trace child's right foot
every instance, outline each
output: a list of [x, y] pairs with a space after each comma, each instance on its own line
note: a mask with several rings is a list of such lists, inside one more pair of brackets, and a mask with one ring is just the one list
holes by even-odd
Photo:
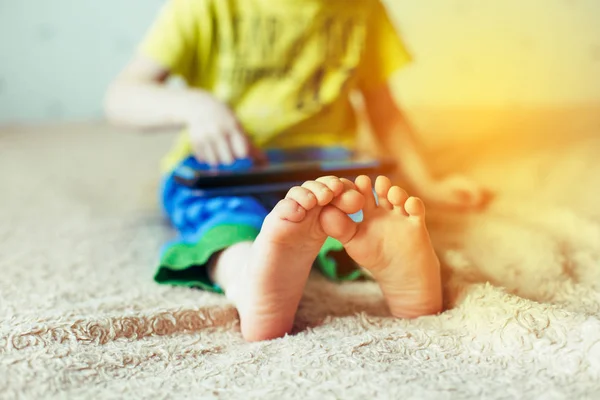
[[325, 177], [314, 181], [310, 181], [289, 191], [285, 199], [278, 204], [266, 218], [259, 234], [249, 251], [248, 258], [237, 261], [246, 268], [240, 268], [227, 286], [226, 295], [234, 301], [240, 315], [242, 334], [247, 341], [266, 340], [283, 336], [291, 330], [298, 305], [313, 263], [327, 237], [319, 222], [319, 215], [325, 205], [332, 204], [341, 212], [351, 214], [357, 212], [363, 207], [364, 197], [352, 187], [344, 184], [340, 179], [333, 177]]
[[344, 212], [332, 206], [327, 207], [321, 212], [320, 221], [327, 234], [343, 243], [348, 255], [358, 264], [370, 272], [381, 288], [392, 314], [397, 317], [410, 318], [439, 313], [442, 308], [442, 293], [439, 261], [433, 249], [425, 223], [425, 209], [423, 204], [418, 198], [410, 197], [400, 188], [392, 185], [387, 177], [379, 177], [376, 181], [375, 188], [379, 202], [377, 206], [372, 189], [371, 180], [364, 175], [354, 181], [359, 192], [365, 196], [364, 221], [356, 225]]

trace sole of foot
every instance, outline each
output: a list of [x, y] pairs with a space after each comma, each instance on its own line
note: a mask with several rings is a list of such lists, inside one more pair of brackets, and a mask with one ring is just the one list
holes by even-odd
[[355, 223], [345, 214], [335, 207], [326, 207], [320, 214], [321, 225], [327, 234], [343, 243], [348, 255], [359, 265], [366, 269], [378, 283], [383, 293], [392, 315], [402, 318], [414, 318], [422, 316], [436, 314], [442, 311], [442, 294], [440, 264], [431, 242], [425, 221], [425, 207], [420, 199], [408, 196], [406, 192], [397, 186], [393, 186], [387, 177], [378, 177], [374, 186], [378, 200], [374, 198], [372, 181], [367, 176], [359, 176], [355, 182], [355, 186], [365, 199], [363, 222]]

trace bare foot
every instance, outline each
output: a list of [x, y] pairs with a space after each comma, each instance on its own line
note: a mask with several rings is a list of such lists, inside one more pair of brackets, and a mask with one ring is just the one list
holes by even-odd
[[355, 180], [356, 188], [365, 196], [364, 221], [356, 225], [343, 211], [331, 206], [326, 207], [321, 214], [320, 220], [324, 230], [328, 235], [341, 241], [349, 256], [358, 264], [370, 272], [381, 288], [392, 314], [397, 317], [410, 318], [439, 313], [442, 308], [442, 293], [439, 261], [433, 249], [425, 223], [425, 208], [420, 199], [408, 196], [405, 191], [396, 186], [392, 186], [388, 178], [380, 177], [376, 180], [375, 189], [379, 202], [378, 206], [373, 195], [371, 180], [364, 175]]
[[324, 177], [291, 189], [284, 200], [280, 202], [266, 218], [259, 235], [252, 245], [249, 260], [242, 260], [246, 267], [238, 270], [225, 289], [227, 296], [233, 300], [240, 315], [242, 336], [249, 341], [259, 341], [280, 337], [290, 332], [301, 297], [313, 263], [327, 237], [319, 222], [319, 217], [324, 205], [334, 204], [338, 211], [350, 214], [358, 211], [363, 207], [364, 197], [351, 186], [345, 185], [340, 179], [333, 177]]

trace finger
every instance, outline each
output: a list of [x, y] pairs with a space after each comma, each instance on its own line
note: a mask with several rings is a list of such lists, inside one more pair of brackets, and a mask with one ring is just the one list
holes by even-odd
[[194, 157], [199, 163], [204, 164], [205, 162], [205, 157], [203, 152], [201, 148], [199, 148], [193, 147], [193, 153]]
[[477, 189], [473, 189], [472, 191], [471, 202], [471, 206], [476, 207], [477, 207], [481, 206], [484, 202], [485, 196], [486, 198], [485, 190]]
[[213, 143], [208, 142], [203, 145], [202, 149], [205, 160], [206, 163], [212, 167], [214, 167], [218, 166], [218, 159], [216, 151], [213, 147]]
[[228, 139], [230, 147], [234, 157], [237, 159], [243, 159], [248, 157], [250, 151], [248, 139], [244, 134], [237, 130], [232, 134], [230, 135]]
[[207, 163], [206, 159], [206, 155], [204, 149], [204, 144], [196, 141], [192, 143], [192, 150], [195, 157], [198, 162], [203, 163]]
[[456, 199], [458, 201], [465, 205], [472, 206], [476, 206], [482, 202], [483, 195], [482, 191], [479, 186], [469, 179], [462, 176], [449, 178], [448, 182], [454, 183], [454, 191], [453, 195]]
[[228, 139], [223, 137], [218, 139], [214, 144], [214, 148], [220, 164], [227, 165], [231, 165], [235, 159], [231, 149], [229, 143]]
[[479, 208], [483, 208], [487, 206], [494, 198], [494, 193], [490, 190], [486, 188], [482, 189], [481, 188], [480, 196], [480, 200], [477, 206]]
[[284, 198], [293, 200], [297, 203], [307, 211], [311, 210], [316, 206], [318, 202], [316, 197], [309, 189], [298, 186], [295, 186], [289, 190]]

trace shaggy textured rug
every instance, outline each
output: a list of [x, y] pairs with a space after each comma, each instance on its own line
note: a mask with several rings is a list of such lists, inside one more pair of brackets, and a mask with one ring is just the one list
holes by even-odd
[[499, 147], [439, 161], [448, 168], [464, 169], [497, 192], [496, 200], [481, 214], [466, 215], [429, 212], [432, 234], [444, 265], [447, 310], [443, 314], [410, 321], [390, 318], [375, 284], [368, 282], [333, 284], [316, 275], [312, 278], [299, 311], [294, 335], [265, 343], [247, 344], [240, 338], [237, 315], [224, 298], [196, 290], [158, 286], [151, 279], [160, 245], [174, 235], [156, 205], [157, 161], [173, 136], [137, 136], [100, 126], [65, 126], [43, 129], [3, 129], [0, 138], [0, 398], [262, 398], [362, 399], [367, 398], [545, 398], [600, 398], [600, 368], [600, 139], [591, 135], [567, 142], [558, 140]]

